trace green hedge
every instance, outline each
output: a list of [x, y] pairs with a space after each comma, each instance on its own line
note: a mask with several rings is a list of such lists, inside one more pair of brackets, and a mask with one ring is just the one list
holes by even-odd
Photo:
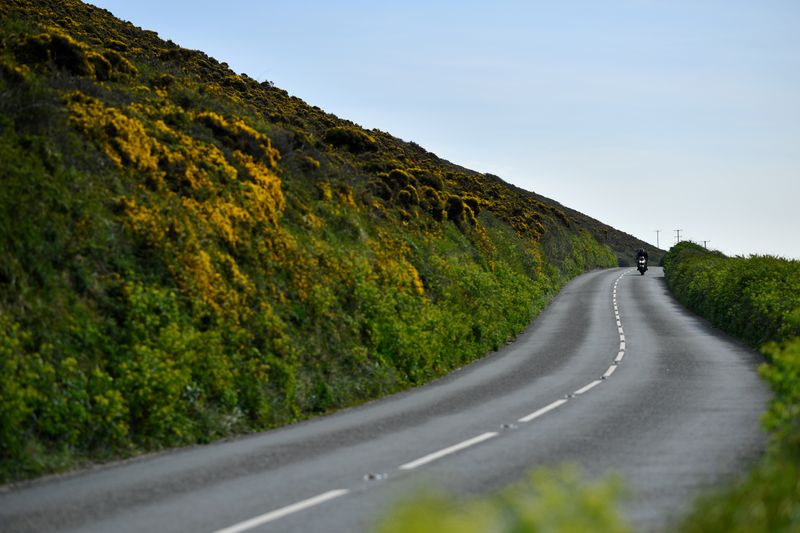
[[711, 252], [693, 243], [683, 242], [672, 248], [664, 259], [665, 277], [670, 290], [681, 303], [709, 320], [718, 327], [756, 347], [770, 340], [777, 341], [800, 335], [800, 262], [767, 256], [737, 257], [727, 257], [718, 252]]
[[727, 257], [718, 252], [710, 252], [692, 243], [684, 242], [672, 248], [664, 259], [665, 276], [669, 287], [678, 300], [722, 329], [760, 349], [766, 359], [759, 372], [775, 393], [763, 422], [772, 433], [771, 447], [765, 459], [744, 479], [734, 487], [723, 492], [698, 501], [693, 512], [681, 526], [681, 530], [694, 533], [738, 531], [759, 532], [800, 531], [800, 445], [800, 319], [800, 262], [768, 256]]

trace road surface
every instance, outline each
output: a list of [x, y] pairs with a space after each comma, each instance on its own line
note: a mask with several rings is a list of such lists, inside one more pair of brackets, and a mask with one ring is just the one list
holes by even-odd
[[685, 512], [696, 494], [745, 472], [762, 454], [767, 440], [758, 423], [770, 394], [756, 373], [759, 355], [716, 330], [678, 305], [667, 291], [661, 269], [652, 267], [644, 277], [631, 268], [590, 272], [572, 281], [529, 328], [505, 348], [428, 386], [294, 426], [226, 442], [145, 457], [66, 476], [56, 476], [0, 492], [0, 531], [172, 532], [313, 531], [335, 532], [368, 531], [393, 503], [423, 486], [433, 485], [466, 496], [486, 494], [518, 480], [533, 467], [576, 462], [589, 477], [615, 472], [622, 476], [632, 496], [623, 509], [635, 528], [650, 531], [664, 526]]

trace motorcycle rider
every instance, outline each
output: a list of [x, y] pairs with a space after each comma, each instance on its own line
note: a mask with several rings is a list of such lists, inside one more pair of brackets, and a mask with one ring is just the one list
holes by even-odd
[[648, 255], [646, 251], [642, 248], [637, 250], [636, 255], [637, 269], [639, 270], [640, 274], [644, 275], [645, 271], [648, 270], [647, 262], [648, 260]]

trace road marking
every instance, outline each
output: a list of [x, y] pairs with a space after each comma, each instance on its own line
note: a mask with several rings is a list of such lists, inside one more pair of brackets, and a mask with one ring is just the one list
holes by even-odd
[[291, 514], [299, 512], [345, 495], [351, 492], [347, 489], [337, 489], [319, 495], [290, 505], [255, 517], [226, 528], [218, 530], [214, 533], [238, 533], [261, 526], [265, 524], [279, 519]]
[[[287, 516], [319, 505], [350, 493], [350, 489], [336, 489], [266, 513], [223, 529], [217, 530], [213, 533], [240, 533], [263, 525]], [[403, 470], [412, 470], [446, 456], [486, 441], [499, 435], [497, 432], [487, 432], [480, 435], [424, 456], [398, 467]], [[603, 373], [602, 380], [609, 377], [617, 370], [617, 364], [621, 362], [625, 354], [625, 340], [617, 300], [617, 287], [619, 282], [626, 273], [622, 273], [613, 284], [613, 305], [620, 338], [620, 349], [612, 365]], [[567, 403], [568, 399], [560, 399], [519, 419], [518, 422], [529, 422]], [[582, 395], [603, 382], [601, 380], [595, 380], [574, 392], [573, 395]]]
[[564, 404], [569, 400], [565, 399], [559, 399], [544, 407], [519, 419], [518, 422], [528, 422], [537, 418], [557, 408]]
[[578, 390], [574, 392], [575, 395], [579, 395], [583, 394], [587, 392], [598, 385], [603, 382], [600, 380], [596, 380]]
[[448, 455], [464, 449], [480, 443], [497, 436], [498, 432], [488, 432], [480, 435], [444, 449], [437, 451], [405, 464], [402, 465], [398, 468], [405, 470], [411, 470], [441, 458]]

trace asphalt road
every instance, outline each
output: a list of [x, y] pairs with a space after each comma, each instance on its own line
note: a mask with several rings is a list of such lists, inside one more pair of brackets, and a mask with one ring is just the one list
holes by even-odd
[[767, 440], [758, 423], [770, 394], [756, 373], [760, 355], [725, 336], [679, 306], [667, 292], [661, 269], [652, 267], [644, 277], [629, 268], [591, 272], [571, 281], [539, 318], [511, 345], [428, 386], [295, 426], [218, 444], [150, 456], [65, 476], [53, 477], [0, 492], [0, 531], [206, 532], [271, 531], [340, 532], [367, 531], [392, 504], [428, 484], [468, 496], [484, 494], [513, 483], [533, 467], [576, 462], [588, 476], [621, 475], [631, 495], [623, 510], [637, 528], [649, 531], [663, 526], [686, 511], [695, 495], [746, 471], [761, 455]]

